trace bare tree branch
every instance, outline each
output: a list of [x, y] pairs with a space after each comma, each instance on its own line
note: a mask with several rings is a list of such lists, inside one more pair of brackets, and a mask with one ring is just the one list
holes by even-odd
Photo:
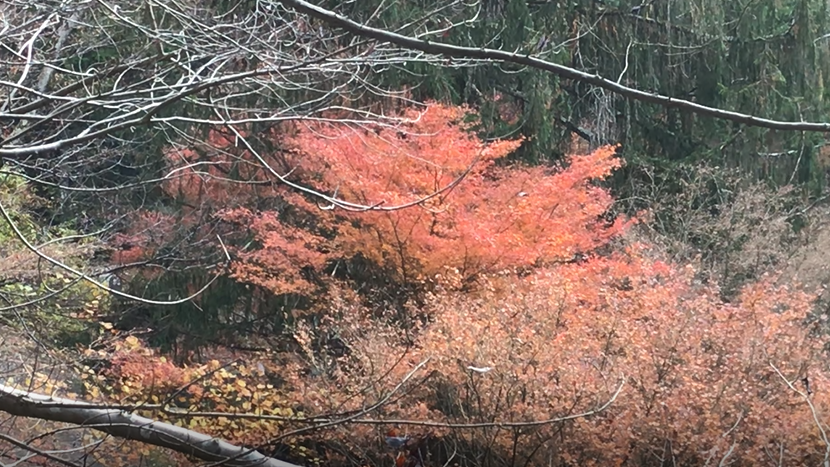
[[[825, 446], [825, 450], [823, 464], [824, 467], [830, 467], [830, 439], [820, 418], [817, 410], [810, 398], [808, 392], [803, 392], [795, 387], [791, 381], [770, 361], [770, 365], [775, 372], [785, 383], [788, 387], [805, 401], [809, 409], [816, 426], [818, 428], [822, 442]], [[809, 387], [805, 390], [809, 392]]]
[[237, 446], [207, 435], [173, 425], [153, 420], [116, 409], [105, 409], [89, 408], [82, 402], [19, 390], [5, 385], [0, 385], [0, 410], [10, 414], [58, 422], [63, 422], [91, 428], [120, 438], [139, 441], [145, 443], [174, 450], [206, 461], [222, 463], [229, 466], [240, 467], [262, 466], [267, 467], [300, 467], [293, 464], [265, 456], [254, 450]]
[[119, 291], [101, 283], [83, 272], [76, 269], [44, 253], [31, 243], [20, 230], [2, 203], [0, 203], [0, 215], [11, 228], [15, 235], [25, 246], [29, 250], [39, 257], [51, 264], [58, 267], [91, 284], [114, 295], [139, 302], [156, 305], [174, 305], [187, 302], [200, 295], [206, 290], [220, 277], [220, 273], [215, 274], [210, 281], [194, 293], [186, 297], [177, 300], [165, 301], [151, 300]]
[[47, 451], [36, 448], [24, 442], [7, 435], [0, 434], [0, 440], [4, 441], [23, 450], [31, 452], [31, 454], [9, 465], [4, 465], [4, 467], [9, 467], [19, 465], [25, 465], [24, 462], [33, 457], [39, 456], [55, 462], [59, 463], [68, 467], [80, 467], [80, 464], [75, 463], [54, 455]]
[[806, 122], [791, 122], [774, 120], [706, 106], [693, 102], [631, 88], [607, 79], [595, 74], [591, 74], [531, 56], [485, 48], [464, 47], [411, 37], [372, 27], [356, 22], [334, 12], [317, 6], [303, 0], [279, 0], [282, 4], [324, 21], [333, 26], [344, 29], [356, 35], [390, 43], [406, 49], [415, 50], [427, 53], [467, 59], [490, 60], [507, 63], [512, 63], [546, 71], [561, 77], [591, 84], [634, 100], [656, 104], [669, 108], [676, 108], [703, 115], [747, 125], [772, 129], [794, 131], [830, 132], [830, 123]]

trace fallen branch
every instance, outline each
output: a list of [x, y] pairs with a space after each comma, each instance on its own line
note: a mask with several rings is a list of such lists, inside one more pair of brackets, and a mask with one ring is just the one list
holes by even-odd
[[26, 391], [0, 384], [0, 411], [15, 415], [51, 421], [68, 423], [91, 428], [119, 438], [139, 441], [143, 443], [166, 448], [203, 460], [238, 467], [298, 467], [300, 466], [265, 456], [254, 450], [237, 446], [210, 436], [180, 427], [119, 410], [94, 408], [89, 404], [69, 399], [59, 398]]

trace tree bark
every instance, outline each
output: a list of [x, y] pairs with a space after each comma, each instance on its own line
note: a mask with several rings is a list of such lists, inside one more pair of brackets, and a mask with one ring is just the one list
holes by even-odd
[[237, 446], [210, 436], [187, 429], [120, 410], [102, 408], [83, 402], [49, 396], [16, 389], [8, 386], [0, 385], [0, 411], [15, 415], [51, 421], [68, 423], [91, 428], [120, 438], [139, 441], [144, 443], [169, 449], [210, 462], [223, 462], [226, 466], [247, 467], [259, 466], [268, 467], [300, 467], [300, 466], [268, 457], [254, 450]]

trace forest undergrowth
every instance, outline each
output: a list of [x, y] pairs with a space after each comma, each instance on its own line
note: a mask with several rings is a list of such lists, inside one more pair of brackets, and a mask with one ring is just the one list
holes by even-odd
[[[318, 465], [751, 465], [820, 463], [830, 446], [823, 431], [828, 414], [827, 315], [820, 297], [828, 276], [821, 258], [828, 209], [820, 204], [806, 205], [798, 190], [746, 182], [740, 174], [703, 165], [680, 167], [674, 184], [644, 183], [617, 200], [606, 180], [623, 165], [618, 146], [604, 146], [548, 167], [506, 162], [522, 140], [483, 142], [470, 131], [469, 109], [433, 104], [421, 110], [405, 110], [408, 127], [365, 129], [325, 122], [284, 127], [263, 137], [280, 149], [260, 155], [234, 144], [234, 135], [213, 131], [202, 146], [168, 147], [168, 163], [180, 176], [162, 184], [171, 205], [137, 209], [104, 249], [112, 266], [151, 262], [174, 247], [179, 254], [216, 251], [231, 257], [221, 280], [191, 302], [171, 309], [137, 305], [89, 289], [79, 289], [41, 333], [74, 370], [74, 378], [46, 373], [14, 382], [91, 401], [136, 407], [138, 413], [210, 434], [293, 462]], [[170, 275], [148, 267], [119, 275], [128, 292], [174, 284], [187, 294], [199, 290], [214, 273]], [[87, 435], [84, 439], [101, 443], [94, 458], [103, 465], [143, 462], [164, 465], [165, 455], [141, 445]], [[332, 209], [285, 186], [271, 183], [256, 158], [292, 174], [292, 180], [318, 192], [335, 192], [356, 206], [412, 206], [390, 210]], [[412, 440], [394, 450], [387, 445], [389, 429]], [[44, 270], [55, 284], [68, 282], [54, 270]], [[82, 260], [84, 249], [54, 253]], [[200, 160], [221, 161], [196, 170]], [[230, 183], [228, 171], [246, 183]]]

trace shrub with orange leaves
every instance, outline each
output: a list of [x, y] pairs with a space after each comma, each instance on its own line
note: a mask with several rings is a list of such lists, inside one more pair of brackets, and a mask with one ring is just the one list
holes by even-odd
[[[493, 462], [509, 465], [659, 465], [653, 455], [669, 456], [679, 465], [719, 464], [723, 459], [745, 465], [761, 464], [771, 452], [785, 463], [820, 463], [826, 447], [810, 406], [783, 378], [806, 393], [803, 379], [807, 377], [813, 394], [809, 396], [821, 424], [830, 420], [830, 376], [823, 361], [827, 338], [812, 334], [803, 321], [810, 310], [812, 295], [777, 285], [769, 278], [744, 289], [736, 303], [723, 303], [715, 287], [695, 284], [693, 271], [648, 259], [638, 246], [608, 256], [588, 258], [581, 262], [540, 268], [527, 276], [503, 275], [482, 277], [477, 291], [435, 291], [423, 310], [432, 320], [405, 340], [401, 332], [370, 319], [371, 314], [348, 302], [331, 300], [334, 316], [327, 327], [347, 342], [352, 352], [319, 378], [292, 378], [295, 398], [325, 411], [359, 409], [391, 392], [417, 364], [425, 362], [416, 384], [410, 382], [376, 417], [453, 424], [480, 424], [476, 429], [438, 429], [445, 440], [474, 452], [487, 452]], [[351, 428], [348, 443], [358, 443], [355, 434], [365, 435], [367, 444], [377, 435], [371, 427]], [[562, 422], [543, 422], [582, 413], [591, 415]], [[613, 398], [612, 404], [600, 412], [596, 410]]]
[[236, 261], [231, 265], [233, 276], [242, 281], [260, 286], [269, 291], [280, 294], [297, 293], [312, 293], [316, 287], [304, 272], [322, 270], [331, 256], [325, 252], [326, 240], [312, 232], [292, 226], [281, 220], [277, 212], [269, 211], [256, 214], [245, 208], [224, 210], [219, 216], [224, 221], [247, 226], [260, 248], [249, 251], [242, 249], [236, 249]]
[[[472, 132], [471, 109], [432, 103], [421, 109], [409, 109], [400, 114], [401, 125], [353, 125], [345, 121], [315, 122], [287, 125], [261, 135], [274, 149], [255, 156], [230, 133], [213, 129], [203, 144], [187, 148], [171, 147], [167, 154], [171, 170], [162, 188], [181, 203], [180, 219], [170, 225], [195, 229], [208, 218], [218, 222], [235, 260], [231, 272], [238, 281], [258, 285], [273, 293], [311, 293], [317, 285], [313, 279], [333, 260], [361, 257], [387, 269], [399, 283], [421, 283], [453, 269], [465, 280], [482, 273], [569, 260], [576, 254], [589, 252], [623, 230], [622, 221], [610, 228], [600, 217], [613, 201], [609, 193], [593, 184], [621, 165], [613, 147], [603, 147], [588, 155], [569, 158], [559, 167], [498, 166], [497, 162], [519, 147], [521, 140], [483, 142]], [[379, 208], [366, 211], [320, 210], [313, 200], [273, 181], [270, 169], [291, 174], [292, 181], [354, 204]], [[130, 247], [117, 256], [121, 262], [134, 257], [143, 245], [134, 234]], [[194, 235], [199, 243], [215, 242], [215, 229], [203, 228]], [[142, 228], [152, 216], [145, 212], [131, 230]], [[390, 209], [402, 205], [412, 205], [405, 209]], [[154, 244], [141, 251], [155, 251]]]
[[[400, 326], [389, 311], [367, 307], [358, 292], [332, 279], [315, 301], [316, 319], [294, 322], [292, 349], [279, 357], [280, 390], [251, 391], [265, 382], [251, 371], [220, 381], [197, 380], [189, 410], [221, 409], [263, 414], [277, 406], [329, 419], [368, 412], [340, 426], [330, 426], [326, 436], [340, 450], [391, 461], [378, 419], [394, 419], [408, 437], [407, 425], [430, 424], [435, 434], [424, 455], [443, 465], [441, 439], [475, 457], [487, 452], [487, 465], [709, 465], [734, 463], [817, 464], [825, 458], [824, 423], [830, 415], [830, 376], [823, 359], [828, 340], [804, 323], [814, 297], [766, 278], [744, 288], [736, 301], [723, 302], [715, 285], [697, 283], [692, 268], [656, 260], [645, 245], [626, 244], [619, 238], [629, 221], [602, 219], [614, 198], [596, 184], [620, 164], [611, 146], [571, 158], [558, 168], [500, 166], [495, 162], [517, 147], [518, 141], [485, 144], [467, 131], [464, 109], [432, 105], [422, 112], [408, 111], [409, 122], [395, 128], [309, 122], [279, 139], [287, 151], [267, 158], [297, 168], [298, 181], [351, 203], [370, 206], [415, 205], [399, 210], [358, 212], [315, 210], [312, 202], [281, 188], [238, 188], [226, 203], [270, 196], [281, 201], [276, 208], [256, 211], [246, 205], [225, 206], [219, 218], [253, 238], [235, 247], [235, 278], [275, 292], [310, 293], [314, 285], [306, 272], [318, 272], [332, 259], [362, 255], [398, 274], [399, 281], [437, 280], [413, 307], [424, 320]], [[253, 418], [204, 425], [205, 429], [244, 442], [278, 437], [285, 427]], [[250, 161], [243, 150], [235, 161]], [[474, 280], [476, 287], [458, 287]]]
[[[571, 260], [578, 254], [590, 252], [622, 231], [624, 223], [620, 220], [610, 226], [601, 218], [613, 201], [607, 191], [594, 185], [621, 165], [613, 147], [603, 147], [588, 155], [571, 157], [558, 167], [497, 166], [497, 162], [519, 147], [521, 140], [483, 142], [471, 130], [470, 109], [432, 103], [421, 110], [411, 109], [400, 115], [403, 123], [396, 126], [355, 126], [341, 121], [303, 123], [268, 134], [284, 150], [260, 156], [281, 173], [291, 172], [296, 182], [355, 205], [376, 208], [367, 210], [320, 210], [314, 203], [283, 186], [262, 186], [269, 174], [247, 150], [238, 148], [228, 136], [214, 131], [203, 149], [170, 151], [170, 161], [177, 176], [166, 185], [169, 193], [187, 201], [191, 209], [210, 210], [227, 226], [228, 237], [235, 238], [233, 275], [240, 281], [259, 285], [274, 293], [308, 293], [314, 289], [310, 278], [332, 260], [361, 257], [387, 269], [399, 283], [421, 283], [454, 269], [464, 281], [483, 273]], [[241, 180], [222, 192], [217, 181], [226, 180], [231, 168]], [[211, 154], [213, 162], [200, 164], [202, 152]], [[274, 205], [274, 209], [252, 210], [253, 205]]]
[[411, 208], [387, 211], [373, 211], [343, 214], [350, 222], [337, 224], [336, 245], [346, 256], [360, 254], [396, 272], [402, 281], [423, 280], [453, 268], [466, 279], [482, 273], [572, 259], [575, 254], [589, 252], [621, 231], [623, 223], [619, 222], [610, 229], [599, 217], [605, 213], [613, 200], [607, 191], [592, 184], [603, 179], [621, 164], [613, 147], [603, 147], [586, 156], [574, 156], [555, 168], [516, 166], [497, 167], [495, 163], [519, 147], [521, 140], [484, 143], [470, 132], [470, 123], [464, 121], [469, 109], [432, 104], [422, 111], [410, 110], [404, 115], [408, 123], [395, 128], [351, 128], [340, 124], [322, 123], [303, 126], [286, 141], [301, 166], [318, 174], [328, 192], [336, 192], [343, 200], [366, 206], [390, 207], [422, 202]]

